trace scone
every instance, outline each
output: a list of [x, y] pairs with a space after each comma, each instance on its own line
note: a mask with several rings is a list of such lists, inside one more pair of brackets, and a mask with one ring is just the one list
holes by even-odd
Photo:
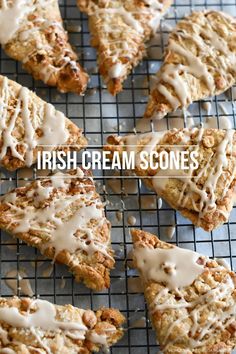
[[134, 264], [138, 269], [144, 285], [145, 298], [148, 304], [150, 316], [163, 354], [230, 354], [236, 345], [236, 274], [224, 266], [221, 261], [212, 260], [195, 252], [177, 247], [161, 241], [155, 235], [139, 230], [133, 230], [132, 235], [134, 246]]
[[0, 298], [0, 330], [1, 334], [0, 349], [0, 353], [7, 353], [28, 354], [32, 353], [69, 354], [89, 354], [93, 352], [97, 352], [101, 349], [107, 349], [121, 338], [123, 334], [122, 324], [125, 322], [124, 316], [117, 310], [112, 308], [102, 308], [95, 312], [90, 310], [79, 309], [70, 305], [55, 305], [45, 300], [13, 297], [8, 299]]
[[[202, 227], [205, 231], [210, 231], [227, 221], [233, 206], [233, 199], [234, 189], [236, 185], [236, 135], [235, 130], [229, 130], [194, 128], [189, 129], [174, 129], [169, 131], [159, 132], [152, 132], [143, 134], [124, 136], [120, 137], [114, 136], [109, 136], [108, 141], [109, 145], [105, 147], [105, 150], [111, 151], [111, 155], [116, 151], [123, 152], [121, 151], [135, 152], [135, 171], [137, 175], [143, 178], [147, 186], [168, 202], [173, 208], [178, 210], [184, 216], [192, 221], [194, 225]], [[179, 151], [184, 151], [190, 155], [191, 151], [197, 152], [195, 168], [185, 170], [180, 168], [176, 170], [173, 162], [172, 170], [167, 164], [167, 169], [152, 168], [150, 163], [146, 169], [141, 169], [141, 154], [145, 153], [147, 157], [146, 160], [151, 160], [150, 157], [153, 152], [157, 152], [159, 154], [156, 160], [158, 163], [162, 151], [170, 152]]]
[[59, 150], [63, 151], [74, 150], [79, 150], [86, 146], [87, 142], [80, 129], [68, 119], [60, 112], [55, 110], [55, 108], [41, 99], [33, 92], [13, 81], [0, 75], [0, 99], [1, 103], [0, 110], [0, 164], [7, 169], [12, 171], [25, 166], [29, 167], [36, 162], [38, 151], [47, 150]]
[[42, 254], [60, 263], [67, 265], [77, 281], [83, 281], [90, 289], [99, 290], [110, 287], [110, 270], [114, 265], [113, 253], [110, 243], [110, 223], [105, 217], [103, 204], [96, 190], [91, 174], [78, 169], [64, 174], [58, 174], [38, 180], [32, 182], [23, 187], [18, 188], [4, 195], [0, 201], [0, 228], [8, 232], [14, 237], [24, 241], [29, 245], [38, 248]]
[[171, 4], [172, 0], [112, 0], [76, 0], [81, 11], [88, 14], [90, 31], [92, 36], [91, 45], [97, 49], [99, 70], [110, 93], [115, 95], [122, 90], [123, 83], [131, 71], [143, 58], [146, 54], [146, 48], [145, 44], [156, 31], [159, 26], [160, 20]]
[[222, 12], [210, 10], [211, 11], [194, 12], [179, 22], [176, 27], [170, 35], [163, 63], [156, 77], [156, 82], [152, 90], [146, 110], [145, 116], [160, 119], [164, 117], [167, 113], [174, 111], [179, 108], [186, 108], [194, 101], [221, 94], [229, 88], [235, 83], [236, 69], [236, 19]]
[[78, 94], [82, 94], [86, 88], [88, 80], [88, 76], [78, 62], [78, 58], [68, 41], [68, 36], [63, 26], [62, 20], [58, 4], [58, 0], [2, 0], [0, 3], [0, 43], [4, 48], [6, 53], [14, 59], [22, 62], [25, 69], [37, 80], [41, 80], [46, 84], [57, 87], [62, 92], [74, 92]]

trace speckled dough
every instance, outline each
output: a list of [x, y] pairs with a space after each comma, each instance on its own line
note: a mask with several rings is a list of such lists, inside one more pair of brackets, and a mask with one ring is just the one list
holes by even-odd
[[[70, 327], [71, 323], [86, 328], [82, 331], [59, 328], [43, 329], [39, 327], [28, 328], [20, 327], [15, 327], [1, 320], [0, 328], [1, 332], [0, 351], [4, 353], [31, 354], [35, 353], [68, 354], [89, 354], [93, 352], [97, 352], [104, 347], [108, 348], [122, 337], [123, 331], [121, 327], [124, 321], [124, 317], [118, 310], [111, 308], [102, 308], [95, 312], [90, 310], [84, 310], [68, 305], [61, 306], [52, 304], [44, 301], [46, 305], [55, 309], [55, 320], [61, 324]], [[38, 310], [37, 300], [31, 299], [20, 299], [15, 297], [6, 299], [0, 297], [0, 313], [2, 309], [13, 309], [17, 312], [26, 317], [30, 314], [36, 314]], [[48, 320], [45, 315], [44, 320], [46, 324]]]
[[96, 192], [94, 183], [90, 173], [86, 172], [81, 176], [81, 169], [78, 177], [78, 171], [72, 171], [61, 176], [57, 174], [50, 177], [32, 182], [23, 187], [18, 188], [4, 195], [0, 202], [0, 227], [15, 237], [40, 250], [42, 254], [60, 263], [67, 265], [77, 281], [82, 281], [90, 288], [98, 291], [110, 286], [110, 270], [114, 265], [113, 252], [110, 245], [110, 223], [105, 217], [103, 204]]
[[[68, 41], [68, 36], [63, 26], [62, 20], [57, 0], [22, 0], [20, 4], [18, 0], [8, 1], [0, 0], [0, 14], [6, 15], [9, 8], [19, 5], [25, 11], [22, 15], [16, 30], [11, 37], [7, 39], [6, 43], [1, 43], [4, 47], [6, 53], [14, 59], [22, 62], [25, 69], [32, 74], [35, 79], [44, 81], [47, 85], [55, 86], [62, 92], [74, 92], [78, 94], [82, 94], [86, 88], [88, 80], [88, 76], [78, 62], [78, 58]], [[7, 30], [4, 28], [2, 29], [0, 24], [0, 30]]]
[[179, 108], [186, 108], [194, 101], [221, 94], [229, 88], [235, 83], [236, 69], [236, 22], [234, 18], [229, 15], [222, 12], [210, 11], [194, 12], [182, 20], [178, 22], [176, 27], [170, 34], [163, 63], [157, 74], [155, 83], [150, 96], [146, 110], [145, 117], [150, 117], [160, 119], [164, 117], [167, 113], [174, 111]]
[[59, 150], [64, 151], [75, 150], [79, 150], [88, 144], [80, 129], [60, 112], [55, 110], [55, 108], [41, 99], [33, 92], [15, 82], [0, 75], [0, 100], [1, 104], [0, 113], [0, 164], [7, 169], [12, 171], [25, 166], [30, 167], [36, 160], [38, 151], [44, 150], [44, 144], [50, 144], [45, 150]]
[[146, 54], [146, 48], [145, 44], [156, 31], [159, 26], [160, 20], [171, 4], [173, 0], [101, 0], [97, 1], [91, 0], [76, 0], [81, 11], [88, 14], [90, 31], [92, 36], [91, 45], [97, 49], [99, 70], [110, 93], [115, 95], [122, 90], [123, 83], [132, 70], [143, 58]]
[[[185, 217], [189, 218], [196, 226], [201, 226], [205, 231], [210, 231], [227, 221], [233, 206], [233, 196], [236, 183], [236, 134], [234, 130], [206, 129], [201, 129], [195, 128], [189, 129], [174, 129], [169, 131], [148, 133], [120, 137], [114, 136], [109, 136], [108, 141], [109, 145], [105, 147], [105, 150], [111, 151], [111, 155], [115, 151], [136, 151], [136, 162], [135, 171], [137, 175], [142, 177], [147, 186], [168, 202], [173, 208], [178, 210]], [[163, 150], [170, 151], [170, 146], [176, 145], [183, 150], [187, 151], [192, 148], [198, 152], [198, 168], [193, 170], [189, 175], [189, 170], [177, 172], [170, 170], [151, 169], [150, 166], [145, 170], [140, 168], [138, 159], [140, 151], [145, 151], [149, 152], [155, 151], [159, 152]]]
[[[150, 317], [163, 353], [166, 354], [218, 354], [222, 353], [226, 354], [230, 354], [236, 345], [236, 320], [235, 316], [236, 304], [236, 278], [235, 273], [230, 271], [215, 260], [211, 260], [204, 256], [199, 255], [197, 262], [203, 267], [202, 273], [189, 285], [180, 289], [172, 290], [168, 289], [166, 284], [154, 281], [149, 277], [145, 279], [143, 277], [145, 297], [149, 307]], [[134, 255], [136, 250], [144, 249], [155, 250], [162, 250], [179, 249], [179, 248], [159, 240], [156, 236], [144, 231], [138, 230], [133, 230], [132, 235], [134, 246]], [[133, 260], [137, 267], [137, 259]], [[171, 266], [171, 259], [167, 265]], [[168, 266], [165, 271], [168, 272]]]

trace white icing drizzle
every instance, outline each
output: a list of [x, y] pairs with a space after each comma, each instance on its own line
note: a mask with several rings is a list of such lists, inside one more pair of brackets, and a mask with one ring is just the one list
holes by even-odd
[[[179, 179], [183, 181], [183, 187], [178, 201], [177, 202], [181, 207], [185, 207], [186, 203], [191, 199], [195, 211], [199, 211], [199, 218], [202, 218], [206, 213], [211, 212], [217, 209], [217, 196], [215, 192], [217, 184], [224, 171], [227, 171], [228, 164], [229, 164], [227, 156], [232, 156], [233, 152], [233, 139], [235, 132], [235, 130], [230, 129], [225, 131], [225, 135], [221, 142], [214, 150], [214, 155], [212, 155], [211, 160], [207, 161], [204, 166], [199, 169], [198, 175], [192, 178], [192, 171], [190, 170], [186, 173], [182, 170], [168, 169], [164, 171], [157, 170], [153, 176], [150, 176], [153, 188], [157, 194], [162, 193], [171, 178]], [[123, 141], [128, 152], [135, 151], [136, 153], [136, 166], [140, 167], [140, 152], [144, 151], [149, 154], [153, 151], [157, 151], [157, 146], [166, 133], [165, 131], [161, 132], [153, 132], [136, 135], [124, 136]], [[185, 129], [181, 131], [182, 138], [179, 144], [180, 146], [186, 144], [190, 141], [190, 136], [196, 131], [198, 134], [195, 140], [196, 145], [193, 150], [198, 151], [204, 133], [204, 129], [191, 128], [193, 129]], [[234, 171], [229, 179], [228, 183], [225, 187], [222, 198], [225, 196], [235, 176], [236, 165]], [[197, 183], [202, 176], [206, 176], [206, 180], [203, 186], [198, 187]], [[198, 205], [195, 204], [194, 197], [196, 192], [200, 198]], [[220, 210], [227, 220], [229, 212]], [[213, 161], [215, 162], [210, 166], [209, 161]]]
[[[0, 151], [0, 161], [4, 158], [9, 148], [13, 156], [18, 159], [25, 162], [27, 166], [31, 166], [34, 161], [34, 150], [37, 145], [51, 145], [46, 147], [47, 150], [55, 148], [58, 145], [64, 144], [68, 140], [69, 134], [66, 128], [66, 117], [60, 112], [56, 111], [52, 105], [42, 102], [39, 106], [34, 102], [30, 92], [27, 88], [22, 87], [19, 92], [16, 105], [16, 106], [12, 115], [8, 110], [8, 106], [14, 94], [8, 79], [4, 76], [3, 80], [2, 89], [0, 97], [0, 131], [2, 135], [3, 144]], [[23, 142], [17, 140], [14, 134], [16, 126], [16, 121], [21, 115], [24, 132]], [[42, 136], [38, 139], [35, 133], [37, 128], [42, 129]], [[25, 153], [21, 153], [16, 149], [20, 146], [23, 146]], [[30, 111], [31, 104], [32, 106]]]
[[160, 283], [164, 283], [169, 289], [176, 289], [191, 285], [194, 280], [203, 272], [205, 266], [196, 263], [200, 256], [198, 253], [188, 250], [175, 247], [170, 249], [166, 249], [134, 248], [134, 256], [136, 260], [137, 267], [140, 271], [142, 276], [145, 280], [152, 280]]
[[[52, 6], [49, 10], [48, 8], [51, 4], [55, 4], [54, 0], [38, 0], [34, 1], [30, 0], [12, 0], [14, 1], [3, 0], [0, 9], [0, 44], [5, 45], [11, 40], [15, 38], [22, 43], [22, 46], [25, 46], [25, 42], [29, 41], [34, 44], [31, 51], [21, 59], [24, 64], [28, 62], [35, 55], [42, 50], [49, 52], [48, 56], [51, 57], [51, 53], [56, 42], [45, 41], [44, 36], [41, 36], [40, 32], [45, 33], [51, 26], [55, 32], [55, 36], [60, 36], [60, 32], [64, 38], [64, 29], [60, 19], [56, 19], [56, 21], [52, 21], [47, 19], [46, 11], [54, 11]], [[57, 50], [56, 60], [57, 64], [51, 63], [47, 63], [40, 69], [40, 78], [44, 80], [47, 84], [52, 75], [57, 75], [59, 71], [69, 64], [72, 70], [77, 71], [81, 69], [74, 59], [74, 53], [69, 47], [61, 48], [60, 54]], [[42, 18], [38, 17], [38, 13], [42, 13]], [[31, 18], [35, 16], [35, 20]], [[45, 11], [45, 18], [44, 19], [44, 13]]]
[[228, 270], [229, 270], [230, 272], [231, 268], [229, 264], [225, 259], [221, 258], [216, 258], [218, 259], [215, 259], [219, 265], [224, 267]]
[[[65, 249], [72, 253], [74, 253], [78, 248], [82, 248], [84, 250], [89, 254], [92, 254], [97, 251], [101, 251], [106, 254], [107, 253], [102, 245], [95, 242], [93, 232], [87, 225], [91, 220], [104, 220], [102, 209], [98, 209], [96, 204], [93, 204], [89, 206], [81, 206], [70, 219], [69, 221], [63, 223], [56, 221], [58, 222], [56, 231], [52, 233], [51, 241], [48, 243], [55, 248], [56, 254]], [[86, 241], [79, 241], [74, 235], [78, 230], [78, 229], [87, 234]], [[64, 236], [67, 234], [67, 237]]]
[[125, 7], [121, 6], [122, 7], [113, 8], [99, 9], [98, 12], [102, 12], [108, 14], [117, 15], [121, 16], [126, 24], [131, 27], [137, 32], [142, 34], [144, 30], [143, 29], [142, 25], [140, 23], [135, 17], [132, 13], [126, 10]]
[[3, 46], [4, 45], [8, 42], [9, 42], [18, 30], [22, 21], [25, 17], [30, 11], [31, 7], [28, 6], [29, 2], [28, 0], [15, 0], [13, 1], [11, 6], [8, 6], [7, 2], [9, 1], [5, 0], [2, 0], [2, 5], [0, 8], [0, 42]]
[[[93, 8], [92, 12], [96, 15], [98, 19], [96, 24], [103, 34], [103, 38], [101, 40], [103, 47], [109, 46], [103, 57], [111, 57], [113, 64], [107, 72], [109, 79], [116, 79], [125, 76], [130, 67], [130, 63], [129, 59], [126, 63], [121, 62], [120, 58], [126, 57], [127, 58], [137, 57], [139, 48], [136, 43], [137, 42], [131, 38], [136, 35], [137, 41], [142, 40], [144, 41], [150, 37], [145, 34], [149, 25], [149, 29], [154, 34], [159, 26], [161, 17], [162, 17], [164, 11], [162, 2], [158, 0], [154, 1], [146, 0], [145, 3], [146, 6], [137, 6], [134, 0], [130, 0], [125, 2], [120, 6], [112, 1], [107, 2], [106, 7], [100, 7], [93, 4]], [[131, 36], [126, 40], [121, 40], [121, 30], [129, 31], [126, 36]], [[121, 18], [124, 25], [130, 27], [127, 29], [123, 26], [116, 26], [117, 17]]]
[[40, 139], [39, 137], [38, 143], [41, 145], [47, 145], [47, 150], [51, 148], [50, 147], [65, 143], [68, 139], [69, 137], [69, 133], [66, 127], [66, 121], [65, 117], [62, 112], [58, 111], [56, 111], [54, 106], [50, 104], [46, 104], [45, 107], [45, 111], [44, 115], [45, 119], [43, 129], [43, 135]]
[[[204, 272], [204, 268], [208, 258], [192, 251], [181, 249], [176, 247], [169, 249], [156, 249], [136, 247], [134, 251], [137, 267], [145, 281], [153, 281], [164, 284], [163, 290], [159, 291], [153, 302], [150, 305], [150, 311], [153, 315], [157, 310], [161, 312], [171, 310], [176, 310], [177, 319], [170, 322], [166, 332], [165, 337], [162, 342], [163, 350], [168, 350], [171, 345], [181, 341], [181, 336], [189, 338], [188, 349], [199, 348], [206, 345], [211, 342], [214, 334], [227, 328], [231, 323], [235, 323], [235, 319], [236, 303], [233, 295], [235, 287], [233, 280], [230, 274], [225, 274], [223, 282], [218, 282], [213, 286], [214, 279], [210, 279], [211, 290], [206, 282], [204, 292], [202, 292], [203, 286], [200, 282], [205, 282], [197, 278]], [[195, 287], [201, 289], [201, 294], [195, 298], [195, 300], [189, 302], [185, 299], [184, 294], [191, 294], [187, 289], [185, 293], [183, 288], [189, 286], [195, 282]], [[220, 261], [217, 267], [208, 269], [213, 272], [227, 271], [225, 265]], [[174, 342], [170, 337], [176, 327], [181, 329], [181, 334]], [[176, 296], [171, 291], [176, 291]], [[213, 304], [219, 304], [215, 308]], [[207, 320], [205, 317], [208, 310]], [[187, 322], [190, 318], [192, 323]], [[202, 260], [197, 264], [198, 259]]]
[[36, 181], [37, 185], [35, 189], [35, 191], [31, 191], [27, 192], [27, 197], [31, 198], [34, 197], [34, 203], [35, 207], [38, 207], [40, 204], [42, 202], [49, 198], [53, 190], [53, 187], [50, 187], [44, 188], [39, 181]]
[[74, 330], [81, 331], [81, 339], [84, 339], [84, 332], [87, 331], [87, 327], [82, 323], [82, 320], [74, 322], [65, 322], [56, 320], [56, 310], [55, 306], [47, 301], [37, 299], [33, 301], [31, 305], [31, 309], [36, 304], [36, 311], [31, 313], [30, 312], [30, 308], [27, 313], [23, 314], [19, 312], [17, 308], [13, 307], [0, 307], [0, 320], [5, 322], [13, 327], [24, 328], [34, 328], [38, 327], [44, 330], [55, 330], [59, 329], [68, 330]]
[[[66, 250], [73, 254], [79, 249], [85, 251], [89, 256], [98, 251], [102, 253], [107, 257], [114, 259], [108, 254], [109, 240], [101, 242], [96, 235], [99, 229], [106, 221], [103, 210], [103, 206], [99, 197], [94, 198], [94, 193], [90, 192], [82, 194], [72, 195], [58, 195], [54, 196], [48, 207], [41, 208], [37, 208], [39, 204], [47, 199], [50, 195], [53, 189], [56, 179], [52, 179], [52, 186], [48, 186], [44, 187], [40, 181], [37, 181], [37, 186], [33, 194], [27, 195], [34, 200], [33, 205], [28, 205], [23, 209], [17, 207], [12, 204], [11, 207], [15, 212], [14, 221], [18, 223], [14, 229], [14, 233], [24, 233], [30, 230], [39, 231], [44, 235], [42, 247], [45, 249], [51, 246], [55, 249], [55, 258], [60, 251]], [[3, 201], [9, 203], [9, 194], [3, 197]], [[63, 220], [59, 215], [63, 214]], [[45, 242], [45, 237], [49, 239]], [[75, 236], [79, 233], [79, 237]], [[36, 193], [36, 199], [34, 196]]]
[[[104, 332], [99, 334], [94, 330], [90, 330], [84, 323], [82, 317], [85, 311], [79, 308], [76, 314], [76, 321], [70, 320], [63, 320], [64, 318], [63, 314], [57, 311], [56, 306], [49, 302], [44, 300], [37, 299], [32, 301], [27, 311], [25, 312], [20, 312], [18, 308], [14, 307], [0, 306], [0, 321], [2, 321], [14, 328], [29, 329], [30, 331], [35, 337], [40, 345], [48, 354], [52, 354], [52, 351], [50, 347], [46, 345], [42, 337], [44, 333], [41, 331], [53, 331], [57, 333], [61, 331], [68, 337], [74, 340], [88, 340], [97, 345], [107, 348], [108, 344], [107, 340], [110, 332], [116, 332], [116, 327], [112, 325], [102, 331]], [[9, 342], [7, 331], [0, 327], [0, 337], [4, 346], [10, 344], [16, 345], [21, 344], [17, 341]], [[2, 353], [12, 353], [10, 348], [5, 348], [0, 351]], [[31, 348], [37, 350], [41, 353], [41, 349], [37, 349]], [[62, 342], [63, 345], [63, 338], [61, 338]], [[57, 315], [60, 313], [60, 317]]]
[[125, 73], [125, 65], [121, 64], [123, 63], [118, 62], [111, 66], [111, 67], [108, 72], [108, 74], [111, 79], [116, 78], [122, 77]]
[[163, 3], [158, 2], [160, 1], [150, 0], [146, 0], [145, 2], [149, 4], [151, 12], [153, 15], [153, 16], [149, 22], [149, 25], [151, 28], [154, 35], [158, 29], [159, 25], [160, 25], [160, 21], [163, 15]]
[[96, 344], [99, 344], [106, 347], [108, 346], [107, 341], [107, 335], [105, 334], [100, 334], [100, 335], [95, 332], [91, 332], [87, 339]]
[[[232, 155], [233, 149], [233, 138], [236, 130], [226, 130], [224, 139], [221, 142], [216, 148], [214, 163], [211, 168], [207, 163], [198, 173], [198, 177], [193, 181], [188, 178], [183, 187], [181, 195], [179, 199], [179, 205], [186, 206], [187, 198], [190, 197], [194, 205], [194, 200], [191, 193], [197, 193], [200, 197], [199, 207], [195, 205], [195, 210], [200, 212], [199, 216], [200, 218], [209, 211], [213, 211], [217, 209], [217, 197], [215, 191], [218, 181], [222, 174], [225, 168], [225, 171], [228, 166], [227, 151]], [[201, 190], [196, 185], [197, 182], [201, 177], [210, 167], [210, 171], [208, 171], [207, 178]], [[235, 177], [236, 165], [234, 171], [228, 183], [225, 187], [222, 197], [223, 198], [226, 194], [230, 185]], [[222, 213], [225, 217], [227, 219], [229, 212], [223, 213], [223, 210]], [[190, 196], [189, 192], [185, 195], [186, 190], [188, 187], [190, 190]], [[211, 193], [206, 193], [208, 189]]]
[[[206, 53], [218, 58], [218, 66], [215, 70], [219, 71], [222, 77], [226, 76], [225, 72], [234, 70], [236, 63], [236, 53], [233, 53], [229, 47], [227, 41], [219, 34], [215, 32], [211, 27], [210, 23], [206, 18], [203, 28], [195, 23], [191, 23], [187, 17], [184, 21], [193, 28], [189, 34], [182, 25], [182, 27], [173, 31], [173, 35], [170, 39], [167, 48], [169, 52], [178, 54], [182, 58], [186, 59], [186, 64], [179, 64], [165, 63], [161, 71], [157, 73], [157, 81], [156, 88], [166, 99], [174, 110], [181, 106], [186, 108], [192, 101], [192, 96], [191, 91], [187, 82], [186, 77], [189, 74], [203, 82], [208, 90], [209, 95], [213, 95], [216, 89], [215, 87], [214, 72], [209, 70], [205, 59]], [[177, 43], [175, 38], [172, 37], [174, 36], [183, 41], [188, 39], [192, 41], [196, 47], [197, 55], [193, 54], [193, 50], [191, 46], [186, 44], [184, 46]], [[164, 85], [164, 83], [170, 85], [173, 89], [174, 93]], [[202, 32], [204, 32], [204, 40], [202, 37]]]
[[53, 0], [37, 0], [33, 5], [33, 2], [29, 0], [14, 0], [10, 2], [9, 0], [2, 0], [2, 4], [0, 7], [0, 42], [3, 46], [6, 44], [13, 38], [20, 28], [23, 22], [28, 21], [27, 16], [34, 11], [39, 7], [44, 8], [50, 4]]
[[34, 138], [35, 131], [34, 130], [31, 119], [30, 120], [29, 99], [29, 91], [26, 87], [22, 87], [19, 94], [19, 101], [18, 101], [22, 107], [21, 111], [25, 132], [24, 136], [25, 142], [24, 142], [27, 148], [26, 153], [26, 165], [29, 166], [32, 164], [33, 160], [33, 149], [34, 151], [36, 145], [36, 141]]
[[[192, 324], [189, 330], [191, 335], [188, 335], [190, 348], [200, 348], [210, 342], [214, 333], [225, 330], [230, 324], [235, 322], [235, 318], [236, 304], [232, 295], [235, 288], [232, 278], [228, 274], [224, 283], [218, 283], [216, 287], [207, 291], [196, 300], [192, 302], [188, 302], [183, 299], [175, 304], [176, 303], [170, 303], [168, 300], [160, 305], [157, 298], [155, 303], [155, 310], [176, 309], [181, 309], [182, 315], [178, 320], [173, 322], [168, 329], [164, 342], [165, 348], [167, 350], [169, 346], [174, 343], [168, 338], [176, 326], [181, 326], [183, 322], [190, 318], [192, 320]], [[202, 318], [207, 308], [215, 303], [224, 304], [224, 308], [219, 308], [209, 313], [206, 323], [200, 324], [201, 317]], [[157, 296], [161, 299], [161, 293]], [[166, 293], [168, 295], [168, 289]]]

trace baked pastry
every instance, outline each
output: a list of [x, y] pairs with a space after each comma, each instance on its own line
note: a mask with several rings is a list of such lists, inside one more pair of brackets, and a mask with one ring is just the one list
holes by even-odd
[[[111, 151], [111, 157], [115, 150], [121, 153], [122, 151], [135, 152], [135, 171], [137, 175], [143, 178], [147, 186], [168, 202], [173, 208], [178, 210], [184, 216], [192, 221], [194, 225], [202, 227], [205, 231], [210, 231], [227, 221], [233, 206], [233, 195], [236, 184], [236, 135], [235, 130], [229, 130], [194, 128], [187, 128], [185, 129], [174, 129], [169, 131], [159, 132], [152, 132], [143, 134], [124, 136], [120, 137], [112, 136], [108, 137], [108, 141], [109, 145], [105, 147], [105, 150]], [[175, 153], [181, 151], [185, 151], [185, 158], [190, 158], [192, 151], [195, 155], [195, 162], [185, 165], [188, 169], [182, 169], [183, 157], [179, 157], [180, 164], [175, 168], [175, 162], [171, 162]], [[166, 169], [160, 169], [161, 155], [162, 150], [168, 155], [169, 162]], [[145, 153], [148, 166], [144, 169], [141, 168], [141, 154]], [[151, 164], [153, 152], [157, 152], [158, 156], [153, 159], [159, 161], [159, 165], [153, 167]]]
[[0, 201], [0, 227], [15, 237], [25, 242], [29, 245], [38, 248], [42, 254], [60, 263], [67, 265], [77, 281], [83, 281], [90, 289], [99, 290], [109, 287], [110, 282], [109, 273], [114, 264], [113, 252], [110, 245], [110, 223], [105, 217], [103, 204], [95, 189], [94, 183], [90, 173], [77, 169], [64, 174], [56, 174], [49, 177], [34, 181], [25, 186], [13, 190], [2, 197]]
[[124, 323], [124, 317], [118, 310], [111, 308], [102, 308], [95, 312], [90, 310], [79, 309], [70, 305], [55, 305], [45, 300], [13, 297], [8, 299], [0, 298], [0, 328], [1, 332], [0, 347], [1, 353], [16, 353], [20, 354], [41, 353], [48, 353], [55, 354], [59, 353], [68, 354], [77, 354], [75, 353], [87, 354], [98, 351], [102, 348], [107, 349], [121, 338], [123, 334], [122, 324]]
[[2, 0], [0, 3], [0, 43], [4, 48], [6, 53], [14, 59], [22, 62], [24, 67], [36, 80], [40, 79], [46, 84], [57, 87], [62, 92], [73, 92], [81, 94], [85, 91], [88, 80], [88, 76], [77, 61], [78, 58], [68, 41], [68, 37], [67, 33], [64, 29], [57, 0], [52, 0], [48, 1], [44, 0]]
[[163, 63], [157, 74], [156, 82], [152, 90], [146, 110], [145, 116], [160, 119], [164, 117], [167, 113], [174, 111], [179, 108], [186, 108], [194, 101], [221, 94], [229, 88], [235, 83], [236, 67], [236, 20], [229, 15], [219, 11], [209, 10], [211, 11], [194, 12], [179, 22], [176, 27], [170, 34]]
[[146, 48], [145, 44], [156, 31], [159, 26], [160, 20], [171, 4], [172, 0], [115, 0], [76, 0], [81, 11], [87, 14], [89, 18], [89, 25], [92, 38], [91, 45], [97, 49], [99, 70], [110, 93], [115, 95], [122, 90], [123, 83], [131, 71], [143, 58], [146, 54]]
[[134, 264], [138, 269], [144, 285], [145, 298], [148, 304], [150, 316], [163, 354], [202, 354], [211, 353], [218, 354], [222, 353], [230, 354], [236, 344], [236, 317], [235, 313], [236, 303], [236, 274], [223, 266], [221, 261], [216, 259], [212, 260], [195, 252], [177, 247], [159, 240], [155, 235], [139, 230], [133, 230], [132, 235], [134, 246]]
[[36, 160], [38, 151], [42, 151], [45, 144], [47, 150], [59, 150], [67, 151], [72, 149], [79, 150], [85, 146], [87, 142], [80, 129], [68, 119], [60, 112], [55, 110], [55, 108], [41, 99], [33, 92], [15, 82], [10, 80], [6, 77], [0, 76], [0, 98], [1, 102], [0, 113], [0, 164], [7, 169], [12, 171], [25, 166], [31, 166]]

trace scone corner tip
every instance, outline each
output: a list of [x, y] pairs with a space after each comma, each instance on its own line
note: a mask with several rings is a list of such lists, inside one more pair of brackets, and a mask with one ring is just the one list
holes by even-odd
[[[3, 1], [0, 4], [0, 41], [5, 51], [10, 57], [23, 63], [23, 67], [37, 80], [42, 80], [45, 84], [55, 87], [62, 92], [72, 92], [80, 95], [84, 93], [89, 79], [88, 75], [79, 63], [77, 54], [70, 45], [68, 35], [63, 26], [58, 0], [42, 1], [26, 1], [16, 0], [13, 2]], [[15, 15], [15, 21], [11, 19]]]
[[156, 76], [156, 81], [151, 91], [145, 114], [145, 118], [161, 119], [167, 114], [178, 109], [185, 109], [193, 102], [223, 93], [235, 83], [236, 65], [236, 50], [234, 45], [236, 38], [236, 23], [235, 18], [230, 15], [220, 11], [214, 10], [208, 10], [206, 11], [195, 11], [180, 20], [170, 34], [164, 57], [164, 61]]
[[54, 106], [46, 102], [40, 98], [33, 92], [17, 83], [4, 76], [0, 76], [0, 97], [4, 105], [2, 106], [1, 133], [0, 163], [5, 168], [11, 171], [24, 167], [30, 167], [37, 159], [37, 153], [45, 146], [49, 146], [53, 150], [60, 150], [67, 151], [74, 150], [78, 151], [87, 145], [87, 140], [83, 135], [81, 130], [61, 112], [56, 110]]
[[236, 330], [235, 310], [236, 306], [236, 275], [221, 260], [212, 259], [191, 250], [178, 247], [159, 240], [156, 236], [144, 231], [139, 230], [135, 234], [139, 236], [139, 240], [134, 240], [134, 265], [138, 270], [144, 285], [144, 292], [153, 326], [156, 332], [157, 339], [164, 354], [184, 352], [194, 353], [198, 351], [202, 353], [230, 353], [236, 346], [235, 334]]
[[172, 0], [154, 1], [146, 0], [138, 1], [134, 0], [124, 1], [115, 1], [107, 0], [104, 2], [77, 0], [77, 3], [80, 10], [88, 15], [91, 37], [91, 45], [97, 49], [99, 70], [101, 74], [109, 92], [114, 96], [123, 90], [123, 86], [124, 82], [134, 67], [136, 67], [146, 54], [146, 43], [157, 30], [160, 24], [161, 19], [172, 4]]
[[[91, 353], [96, 352], [103, 348], [107, 349], [118, 341], [123, 335], [123, 330], [122, 326], [125, 321], [124, 317], [119, 310], [111, 308], [101, 308], [96, 311], [87, 310], [69, 305], [55, 305], [45, 300], [39, 299], [20, 298], [15, 296], [11, 298], [0, 298], [0, 310], [1, 332], [4, 337], [1, 346], [3, 353], [16, 353], [21, 352], [23, 348], [27, 347], [36, 352], [46, 349], [48, 353], [68, 352], [85, 353]], [[32, 334], [36, 340], [32, 341]], [[47, 336], [50, 330], [50, 337]]]
[[60, 263], [67, 265], [77, 281], [82, 282], [90, 288], [97, 291], [110, 287], [110, 271], [114, 266], [115, 261], [110, 238], [110, 222], [105, 218], [104, 206], [99, 195], [96, 191], [94, 182], [89, 172], [81, 172], [77, 178], [77, 169], [66, 174], [57, 173], [42, 179], [36, 180], [5, 194], [0, 201], [0, 227], [7, 232], [31, 246], [38, 248], [43, 255]]

